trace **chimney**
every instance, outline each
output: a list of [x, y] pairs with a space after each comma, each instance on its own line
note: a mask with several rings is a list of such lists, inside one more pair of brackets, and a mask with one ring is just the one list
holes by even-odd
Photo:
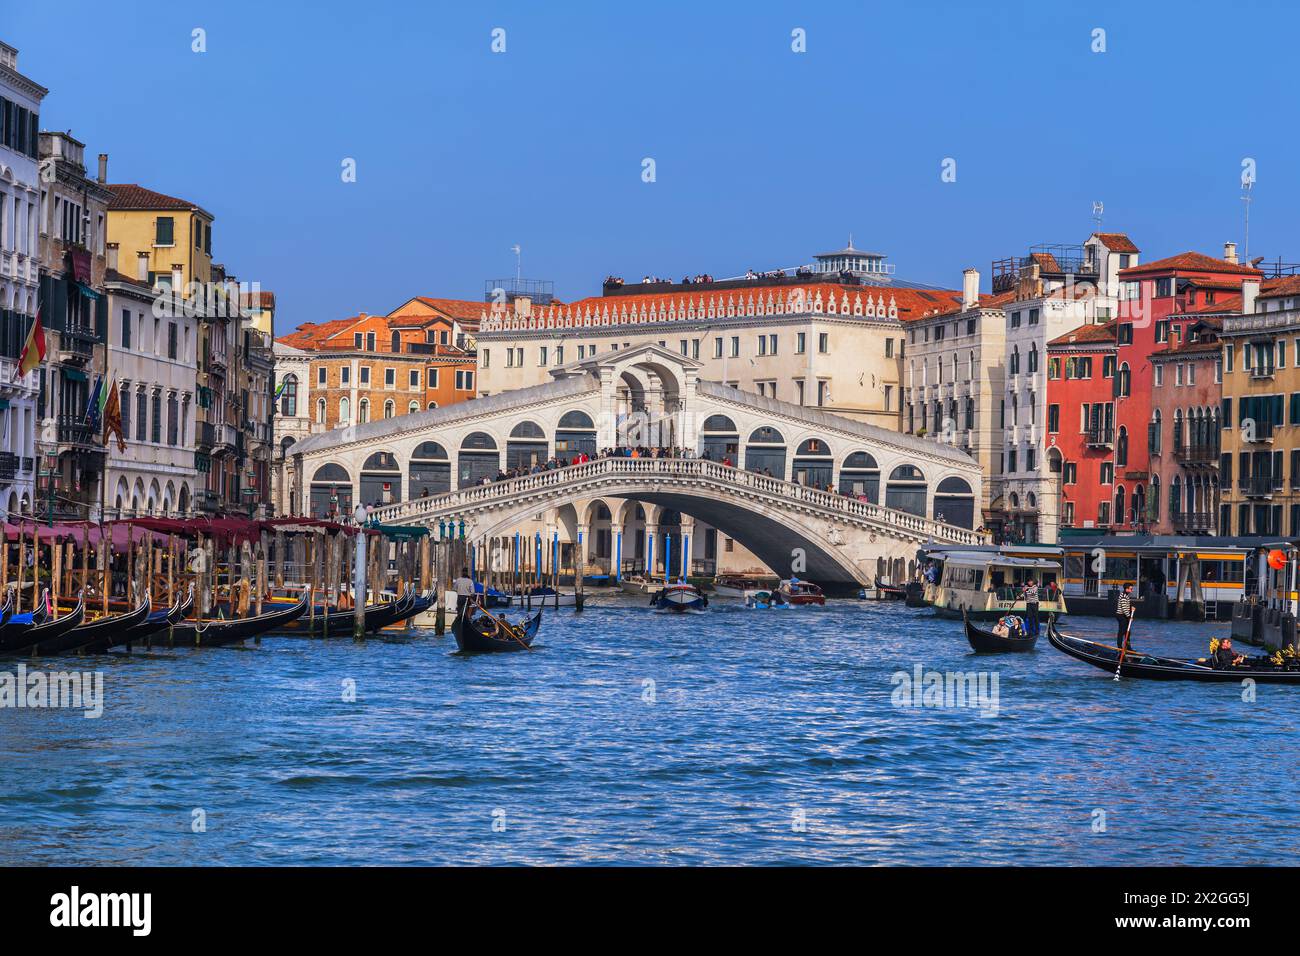
[[183, 264], [177, 263], [173, 263], [171, 267], [171, 287], [173, 295], [181, 295], [183, 291]]
[[1256, 310], [1256, 301], [1260, 288], [1260, 283], [1258, 279], [1248, 279], [1243, 282], [1242, 287], [1242, 306], [1241, 310], [1242, 314], [1253, 314]]
[[108, 154], [101, 152], [98, 156], [98, 172], [97, 181], [101, 184], [107, 183], [107, 172]]
[[1224, 261], [1231, 264], [1238, 264], [1238, 258], [1236, 252], [1236, 246], [1235, 242], [1224, 242]]
[[140, 250], [137, 254], [137, 279], [141, 282], [147, 282], [149, 270], [149, 252]]
[[118, 269], [119, 259], [119, 243], [113, 242], [106, 243], [107, 255], [107, 268], [115, 273]]
[[965, 311], [978, 307], [979, 296], [980, 274], [978, 270], [973, 268], [969, 268], [963, 271], [963, 286], [962, 307]]
[[515, 296], [513, 303], [515, 316], [522, 318], [529, 316], [531, 312], [531, 297], [527, 296]]

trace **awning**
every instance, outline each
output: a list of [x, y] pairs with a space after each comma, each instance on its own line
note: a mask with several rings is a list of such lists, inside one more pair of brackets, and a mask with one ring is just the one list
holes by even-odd
[[93, 300], [99, 300], [103, 294], [79, 282], [76, 282], [77, 287], [83, 296]]
[[413, 539], [423, 537], [430, 533], [430, 528], [422, 526], [398, 526], [374, 524], [367, 526], [366, 530], [378, 532], [389, 538], [398, 539]]
[[63, 370], [63, 374], [66, 380], [84, 382], [88, 380], [86, 374], [80, 370], [72, 368], [66, 367]]

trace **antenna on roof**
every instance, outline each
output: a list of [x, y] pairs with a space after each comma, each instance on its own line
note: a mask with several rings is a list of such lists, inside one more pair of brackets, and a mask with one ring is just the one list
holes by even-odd
[[1104, 203], [1101, 201], [1094, 201], [1092, 204], [1092, 212], [1097, 231], [1101, 231], [1104, 211]]
[[1244, 228], [1243, 259], [1249, 260], [1249, 212], [1252, 199], [1251, 194], [1254, 178], [1247, 172], [1243, 172], [1242, 181], [1243, 192], [1241, 198], [1244, 205]]

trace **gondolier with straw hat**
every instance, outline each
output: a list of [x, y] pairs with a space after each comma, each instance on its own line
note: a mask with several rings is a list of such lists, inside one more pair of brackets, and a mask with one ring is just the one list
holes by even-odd
[[1125, 646], [1133, 618], [1135, 614], [1135, 605], [1132, 593], [1133, 584], [1125, 583], [1118, 597], [1116, 611], [1117, 628], [1116, 639], [1116, 646], [1121, 648]]

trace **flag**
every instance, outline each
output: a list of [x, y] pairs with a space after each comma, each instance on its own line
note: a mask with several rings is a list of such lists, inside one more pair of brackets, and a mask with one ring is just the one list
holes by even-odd
[[44, 358], [46, 351], [45, 337], [39, 307], [23, 348], [15, 374], [14, 381], [18, 380], [37, 367]]
[[117, 436], [119, 451], [124, 453], [126, 449], [122, 425], [119, 395], [117, 385], [114, 380], [106, 398], [102, 417], [104, 430], [103, 437], [104, 444], [107, 445], [109, 435], [115, 432]]
[[274, 393], [274, 399], [277, 401], [287, 385], [287, 379], [280, 382], [277, 386]]
[[101, 423], [100, 413], [102, 409], [101, 394], [103, 387], [103, 377], [96, 377], [95, 385], [90, 392], [87, 406], [83, 418], [87, 425], [93, 430], [99, 430]]

